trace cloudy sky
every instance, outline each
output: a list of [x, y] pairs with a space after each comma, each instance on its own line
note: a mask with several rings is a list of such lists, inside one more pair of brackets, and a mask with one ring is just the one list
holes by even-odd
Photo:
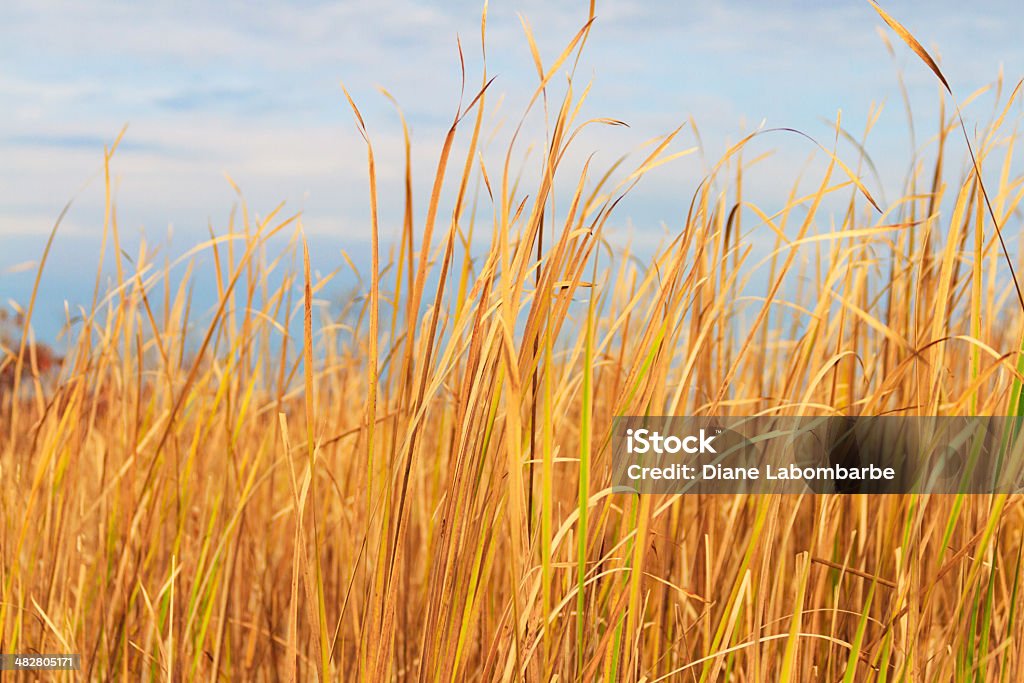
[[[415, 0], [159, 2], [4, 0], [0, 3], [0, 282], [0, 300], [26, 300], [32, 275], [16, 266], [37, 258], [62, 205], [74, 197], [43, 291], [50, 301], [74, 300], [77, 283], [94, 272], [102, 224], [102, 149], [128, 124], [128, 131], [113, 163], [120, 226], [127, 239], [161, 241], [173, 227], [174, 243], [183, 250], [206, 234], [209, 224], [222, 233], [237, 198], [224, 174], [236, 180], [257, 215], [284, 201], [323, 248], [317, 250], [320, 266], [329, 270], [341, 247], [358, 255], [368, 239], [364, 151], [340, 89], [343, 81], [361, 107], [379, 150], [385, 230], [393, 230], [401, 213], [386, 199], [401, 177], [400, 126], [393, 107], [376, 89], [383, 85], [397, 98], [412, 126], [418, 189], [425, 193], [439, 145], [459, 100], [458, 37], [462, 40], [471, 84], [479, 81], [479, 0], [424, 2]], [[885, 105], [868, 148], [881, 172], [879, 193], [897, 194], [911, 156], [896, 74], [905, 71], [922, 144], [933, 129], [938, 94], [933, 77], [901, 43], [892, 61], [878, 32], [883, 23], [867, 2], [843, 0], [833, 2], [729, 0], [695, 3], [646, 0], [607, 0], [598, 3], [597, 21], [576, 80], [594, 83], [587, 114], [625, 120], [631, 128], [610, 128], [584, 139], [580, 155], [594, 151], [605, 161], [693, 116], [710, 159], [759, 124], [798, 128], [827, 142], [832, 138], [826, 122], [842, 109], [844, 126], [860, 134], [873, 104]], [[1024, 43], [1019, 40], [1024, 11], [1017, 1], [909, 0], [884, 4], [938, 57], [960, 99], [994, 80], [1002, 67], [1011, 88], [1024, 74]], [[537, 81], [518, 15], [529, 20], [544, 58], [550, 61], [586, 20], [588, 2], [493, 1], [488, 12], [488, 68], [505, 100], [488, 124], [510, 132]], [[703, 171], [699, 159], [691, 156], [661, 171], [623, 208], [618, 229], [637, 240], [666, 231], [681, 215]], [[808, 143], [779, 137], [762, 146], [778, 153], [754, 180], [753, 195], [769, 203], [783, 191], [784, 169], [810, 154]], [[991, 99], [967, 111], [968, 120], [986, 120]]]

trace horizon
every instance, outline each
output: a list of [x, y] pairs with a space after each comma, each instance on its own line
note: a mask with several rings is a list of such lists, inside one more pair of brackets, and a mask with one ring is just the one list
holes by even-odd
[[[222, 235], [239, 200], [227, 177], [237, 183], [256, 217], [285, 201], [284, 214], [301, 213], [304, 232], [314, 246], [314, 267], [328, 272], [342, 261], [342, 248], [360, 264], [369, 244], [364, 150], [340, 86], [344, 81], [366, 119], [378, 161], [382, 245], [392, 245], [402, 218], [387, 200], [402, 193], [401, 126], [393, 105], [376, 89], [383, 86], [396, 98], [411, 126], [417, 225], [421, 226], [433, 163], [460, 99], [459, 41], [466, 59], [466, 102], [481, 82], [480, 3], [404, 3], [397, 12], [379, 13], [367, 1], [338, 7], [325, 3], [247, 5], [149, 10], [103, 2], [84, 10], [65, 3], [13, 3], [1, 11], [6, 49], [0, 59], [0, 89], [14, 105], [0, 111], [0, 152], [8, 161], [0, 191], [0, 233], [7, 247], [0, 264], [2, 300], [26, 304], [46, 238], [66, 201], [74, 200], [58, 234], [40, 289], [36, 332], [52, 339], [63, 321], [63, 302], [74, 308], [82, 278], [92, 287], [94, 267], [103, 227], [103, 153], [126, 124], [127, 130], [111, 165], [119, 227], [125, 252], [134, 257], [143, 236], [151, 246], [174, 234], [170, 256], [182, 253], [213, 230]], [[712, 161], [744, 134], [760, 127], [794, 127], [830, 147], [838, 111], [845, 131], [859, 138], [875, 106], [883, 107], [865, 147], [879, 173], [867, 181], [880, 202], [899, 192], [912, 160], [898, 75], [903, 74], [913, 111], [917, 148], [924, 148], [935, 130], [940, 91], [935, 78], [891, 32], [895, 61], [878, 35], [884, 25], [867, 2], [829, 6], [793, 1], [769, 9], [752, 2], [720, 2], [693, 16], [671, 3], [599, 2], [594, 27], [574, 80], [577, 88], [594, 83], [586, 114], [623, 120], [630, 126], [588, 130], [572, 163], [579, 167], [586, 151], [596, 151], [598, 167], [685, 122], [678, 149], [701, 143], [704, 159]], [[982, 8], [912, 2], [891, 9], [938, 58], [960, 102], [1005, 72], [1003, 98], [1024, 73], [1024, 48], [1015, 39], [1007, 13], [1024, 13], [1008, 3], [991, 3]], [[487, 96], [503, 98], [499, 115], [485, 122], [485, 133], [496, 130], [500, 153], [538, 80], [518, 12], [529, 22], [544, 60], [551, 61], [586, 20], [586, 9], [525, 2], [512, 7], [488, 7], [488, 75], [496, 77]], [[623, 204], [609, 233], [617, 242], [648, 250], [671, 234], [705, 171], [696, 153], [652, 172]], [[756, 150], [773, 153], [752, 172], [746, 191], [753, 202], [782, 203], [789, 188], [787, 168], [803, 164], [814, 149], [806, 141], [769, 135]], [[994, 100], [990, 92], [965, 109], [967, 125], [986, 120]], [[536, 106], [518, 149], [544, 137]], [[840, 155], [855, 161], [858, 149], [840, 139]], [[42, 60], [32, 52], [42, 44], [48, 48]], [[356, 280], [350, 273], [339, 280], [345, 287]]]

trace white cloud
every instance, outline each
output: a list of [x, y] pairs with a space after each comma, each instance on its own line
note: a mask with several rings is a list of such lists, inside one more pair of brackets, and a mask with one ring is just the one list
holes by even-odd
[[[0, 11], [0, 41], [8, 48], [0, 59], [0, 94], [14, 105], [0, 110], [0, 206], [6, 208], [0, 234], [36, 232], [39, 217], [53, 215], [90, 177], [94, 180], [78, 198], [74, 216], [83, 231], [97, 232], [102, 218], [102, 186], [94, 178], [102, 165], [102, 148], [127, 120], [132, 125], [115, 162], [121, 220], [128, 230], [176, 225], [183, 239], [205, 232], [207, 220], [223, 221], [236, 198], [222, 175], [229, 172], [255, 207], [265, 211], [282, 200], [307, 214], [307, 223], [356, 241], [366, 237], [365, 153], [337, 84], [343, 77], [362, 107], [377, 149], [383, 218], [389, 227], [400, 220], [401, 150], [400, 129], [390, 104], [372, 89], [380, 82], [399, 98], [412, 123], [418, 212], [424, 210], [439, 145], [458, 99], [459, 75], [454, 36], [461, 35], [472, 89], [479, 79], [479, 14], [482, 3], [474, 0], [432, 4], [403, 0], [383, 8], [375, 1], [289, 3], [207, 2], [128, 4], [106, 0], [88, 3], [9, 0]], [[598, 3], [598, 19], [577, 81], [595, 80], [587, 114], [626, 119], [632, 129], [596, 130], [584, 137], [567, 170], [578, 169], [586, 152], [597, 150], [603, 162], [694, 115], [711, 158], [740, 136], [743, 117], [748, 128], [767, 116], [769, 125], [796, 125], [822, 134], [818, 119], [844, 107], [850, 128], [857, 130], [871, 100], [897, 96], [894, 72], [873, 28], [881, 22], [865, 4], [710, 2], [695, 10], [692, 4], [619, 0]], [[492, 4], [488, 26], [490, 71], [498, 76], [489, 104], [507, 92], [502, 133], [487, 157], [493, 172], [500, 164], [499, 142], [506, 140], [537, 80], [516, 12], [527, 17], [548, 63], [585, 20], [585, 4], [530, 1]], [[981, 7], [913, 2], [898, 12], [926, 43], [941, 42], [950, 70], [965, 89], [994, 75], [990, 65], [1004, 60], [1011, 78], [1024, 69], [1012, 28], [1022, 11], [1011, 4]], [[676, 202], [682, 210], [702, 172], [694, 157], [653, 176], [630, 206], [643, 223], [675, 220], [678, 214], [662, 208]], [[769, 163], [759, 190], [768, 196], [788, 181], [786, 164], [808, 152], [804, 144], [777, 137], [768, 145], [796, 150]], [[921, 112], [931, 112], [934, 92], [931, 76], [901, 51]], [[901, 107], [890, 104], [878, 136], [903, 125]], [[875, 162], [905, 168], [904, 153], [882, 147]], [[963, 40], [961, 33], [988, 36], [986, 44]], [[523, 141], [543, 136], [535, 120]]]

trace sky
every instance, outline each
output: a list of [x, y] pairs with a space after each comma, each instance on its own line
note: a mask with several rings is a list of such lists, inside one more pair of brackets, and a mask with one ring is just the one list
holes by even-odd
[[[341, 91], [344, 83], [361, 109], [377, 149], [385, 240], [398, 229], [401, 174], [401, 127], [393, 106], [377, 89], [387, 88], [410, 122], [418, 209], [423, 210], [441, 142], [460, 99], [458, 40], [462, 41], [469, 83], [478, 83], [480, 71], [480, 1], [421, 2], [416, 0], [159, 2], [2, 0], [0, 12], [0, 301], [26, 302], [45, 239], [64, 205], [71, 200], [39, 294], [47, 303], [38, 323], [52, 331], [62, 317], [65, 300], [76, 306], [91, 289], [103, 230], [103, 149], [128, 125], [111, 167], [119, 224], [128, 245], [172, 239], [180, 253], [214, 230], [223, 233], [238, 198], [227, 176], [239, 186], [253, 215], [263, 215], [283, 201], [288, 212], [301, 212], [304, 229], [316, 245], [314, 266], [330, 271], [345, 248], [359, 266], [369, 240], [365, 150]], [[624, 120], [630, 126], [598, 129], [582, 140], [579, 159], [592, 152], [604, 163], [693, 117], [708, 159], [715, 160], [730, 144], [760, 125], [797, 128], [829, 144], [838, 111], [846, 128], [860, 134], [873, 105], [884, 106], [867, 148], [881, 174], [873, 186], [880, 196], [898, 194], [911, 157], [896, 73], [903, 69], [921, 144], [934, 129], [939, 93], [934, 77], [889, 30], [896, 57], [892, 59], [879, 33], [884, 24], [867, 1], [725, 0], [696, 3], [649, 0], [599, 0], [597, 18], [575, 80], [593, 84], [586, 114]], [[882, 3], [937, 56], [960, 101], [1004, 72], [1010, 89], [1024, 74], [1024, 44], [1019, 38], [1024, 6], [1011, 1], [912, 0]], [[548, 64], [587, 19], [588, 2], [495, 1], [488, 8], [487, 65], [502, 107], [488, 122], [505, 141], [538, 81], [520, 19], [526, 19]], [[695, 155], [660, 169], [623, 206], [611, 232], [639, 243], [661, 239], [679, 223], [704, 170]], [[792, 169], [811, 152], [810, 142], [776, 136], [759, 148], [776, 152], [748, 182], [749, 193], [767, 203], [783, 201]], [[986, 120], [992, 103], [983, 99], [964, 112], [969, 122]], [[693, 130], [686, 129], [682, 145], [694, 144]]]

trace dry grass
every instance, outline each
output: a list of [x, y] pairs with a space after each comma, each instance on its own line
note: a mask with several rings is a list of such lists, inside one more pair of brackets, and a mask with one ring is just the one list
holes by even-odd
[[[1024, 677], [1024, 643], [1018, 597], [1023, 510], [1014, 496], [627, 496], [610, 494], [608, 433], [613, 416], [623, 414], [1020, 414], [1020, 316], [996, 224], [1017, 234], [1024, 179], [1008, 173], [1017, 141], [998, 112], [973, 151], [989, 185], [971, 171], [950, 185], [945, 151], [963, 142], [954, 116], [933, 141], [936, 163], [915, 168], [904, 196], [877, 211], [857, 168], [825, 148], [826, 168], [809, 193], [797, 191], [771, 215], [743, 202], [746, 138], [729, 151], [698, 189], [675, 238], [648, 263], [608, 250], [602, 232], [617, 201], [645, 172], [676, 155], [674, 134], [655, 141], [632, 165], [567, 177], [560, 167], [579, 127], [615, 123], [577, 119], [585, 93], [550, 82], [571, 67], [587, 38], [588, 24], [553, 64], [536, 63], [541, 82], [532, 106], [545, 108], [548, 132], [536, 186], [519, 187], [512, 162], [486, 169], [480, 155], [487, 76], [456, 118], [444, 143], [424, 224], [414, 225], [410, 190], [401, 242], [390, 259], [379, 253], [373, 140], [356, 112], [368, 149], [373, 250], [349, 328], [324, 313], [314, 299], [330, 279], [312, 280], [298, 219], [247, 220], [192, 251], [180, 279], [141, 251], [130, 270], [118, 258], [115, 285], [85, 312], [56, 382], [42, 375], [31, 344], [6, 342], [0, 433], [0, 651], [81, 652], [85, 679], [344, 680], [958, 680], [1015, 681]], [[191, 312], [189, 282], [199, 252], [213, 255], [219, 307], [208, 322]], [[734, 296], [754, 272], [768, 272], [764, 298], [752, 301]], [[121, 253], [115, 213], [108, 211], [103, 244]], [[268, 238], [291, 232], [291, 248], [268, 255]], [[823, 213], [839, 197], [846, 210]]]

